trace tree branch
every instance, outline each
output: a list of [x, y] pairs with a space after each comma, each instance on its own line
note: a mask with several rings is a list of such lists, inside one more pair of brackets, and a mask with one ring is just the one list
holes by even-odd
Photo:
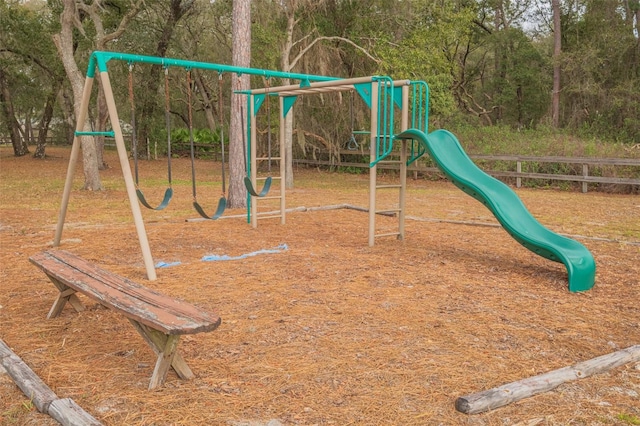
[[312, 42], [299, 52], [297, 56], [291, 62], [291, 69], [293, 69], [298, 61], [316, 44], [321, 41], [325, 40], [332, 41], [337, 40], [342, 41], [351, 45], [363, 53], [377, 64], [381, 63], [381, 60], [371, 55], [367, 50], [360, 46], [356, 43], [346, 38], [338, 36], [321, 36], [315, 38]]
[[129, 24], [133, 19], [139, 12], [144, 4], [144, 0], [139, 0], [134, 3], [132, 8], [125, 15], [120, 22], [117, 29], [111, 33], [105, 34], [102, 40], [103, 46], [110, 42], [120, 37], [124, 32]]

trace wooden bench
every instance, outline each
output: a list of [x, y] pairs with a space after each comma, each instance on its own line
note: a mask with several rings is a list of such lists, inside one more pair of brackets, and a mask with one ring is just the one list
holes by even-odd
[[106, 307], [122, 314], [128, 319], [158, 356], [149, 386], [152, 389], [164, 383], [169, 367], [173, 368], [181, 379], [192, 379], [194, 375], [177, 349], [180, 336], [184, 334], [191, 334], [215, 330], [222, 321], [217, 315], [203, 310], [191, 304], [167, 296], [100, 268], [81, 258], [63, 250], [41, 252], [29, 258], [30, 261], [44, 272], [58, 289], [59, 293], [46, 318], [53, 318], [59, 315], [67, 302], [78, 312], [85, 310], [76, 292], [82, 293]]

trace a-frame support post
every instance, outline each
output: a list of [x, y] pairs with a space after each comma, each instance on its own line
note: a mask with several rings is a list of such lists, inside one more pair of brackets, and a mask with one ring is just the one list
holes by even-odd
[[107, 71], [101, 71], [100, 76], [107, 104], [111, 125], [114, 132], [114, 136], [118, 155], [122, 170], [126, 188], [133, 217], [148, 279], [154, 281], [157, 277], [149, 243], [136, 193], [135, 186], [129, 163], [128, 156], [118, 116], [109, 76]]
[[[71, 151], [63, 193], [59, 215], [54, 238], [53, 244], [54, 248], [60, 245], [61, 238], [63, 229], [74, 176], [80, 149], [80, 137], [74, 134], [74, 138]], [[87, 116], [90, 97], [93, 84], [93, 77], [87, 76], [85, 80], [81, 102], [80, 110], [76, 125], [76, 132], [83, 131]]]

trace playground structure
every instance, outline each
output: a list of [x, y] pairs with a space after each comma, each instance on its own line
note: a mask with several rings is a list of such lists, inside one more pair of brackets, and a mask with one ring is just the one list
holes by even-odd
[[[155, 268], [132, 176], [107, 67], [110, 60], [161, 65], [166, 68], [178, 67], [190, 70], [195, 68], [223, 73], [258, 75], [267, 78], [287, 78], [301, 81], [296, 85], [269, 87], [240, 92], [247, 96], [247, 172], [245, 180], [249, 194], [248, 205], [248, 216], [252, 226], [257, 227], [258, 219], [278, 218], [285, 224], [285, 120], [299, 95], [344, 91], [353, 91], [361, 97], [370, 109], [370, 119], [369, 242], [372, 247], [376, 238], [390, 236], [404, 239], [407, 166], [428, 152], [439, 167], [454, 184], [489, 208], [509, 234], [521, 244], [538, 255], [565, 265], [569, 276], [569, 291], [582, 291], [590, 289], [595, 282], [595, 263], [590, 252], [580, 243], [552, 232], [537, 222], [510, 188], [483, 172], [472, 163], [453, 134], [445, 131], [428, 132], [428, 86], [423, 81], [395, 80], [385, 76], [374, 76], [350, 79], [281, 72], [164, 58], [134, 55], [112, 52], [94, 52], [90, 59], [83, 94], [53, 246], [60, 244], [73, 177], [79, 151], [79, 136], [107, 135], [114, 137], [147, 274], [148, 279], [156, 280]], [[269, 96], [277, 96], [279, 100], [280, 142], [280, 157], [257, 158], [256, 114]], [[96, 66], [98, 67], [106, 98], [112, 130], [108, 132], [98, 132], [83, 128], [88, 111], [88, 107]], [[377, 185], [377, 164], [392, 162], [400, 165], [399, 183], [392, 185]], [[376, 216], [380, 213], [396, 213], [398, 218], [398, 231], [390, 233], [376, 233]], [[398, 206], [391, 209], [377, 209], [376, 196], [378, 190], [399, 189]], [[258, 161], [277, 160], [280, 166], [279, 176], [257, 177]], [[280, 211], [276, 214], [260, 215], [257, 204], [263, 199], [279, 199]], [[266, 196], [273, 179], [280, 181], [279, 194]], [[399, 132], [395, 131], [396, 107], [400, 109]], [[388, 159], [399, 143], [398, 160]], [[259, 192], [255, 190], [259, 181], [264, 181], [264, 188]]]

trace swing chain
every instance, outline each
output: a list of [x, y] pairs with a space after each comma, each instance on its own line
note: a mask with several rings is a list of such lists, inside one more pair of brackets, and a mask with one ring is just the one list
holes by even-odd
[[220, 135], [221, 157], [221, 163], [222, 192], [222, 196], [225, 197], [226, 195], [225, 162], [225, 152], [224, 129], [224, 115], [222, 99], [223, 87], [223, 74], [219, 72], [218, 77], [218, 105], [220, 124]]
[[132, 152], [134, 163], [134, 181], [136, 189], [138, 189], [139, 181], [138, 156], [137, 131], [136, 120], [134, 95], [133, 80], [133, 63], [129, 63], [128, 68], [128, 90], [131, 114], [131, 144]]
[[164, 77], [165, 89], [165, 120], [167, 135], [167, 146], [168, 168], [168, 179], [169, 187], [173, 186], [172, 185], [172, 176], [171, 161], [172, 157], [171, 144], [171, 128], [170, 105], [170, 95], [169, 84], [168, 67], [165, 66], [164, 69], [165, 79]]

